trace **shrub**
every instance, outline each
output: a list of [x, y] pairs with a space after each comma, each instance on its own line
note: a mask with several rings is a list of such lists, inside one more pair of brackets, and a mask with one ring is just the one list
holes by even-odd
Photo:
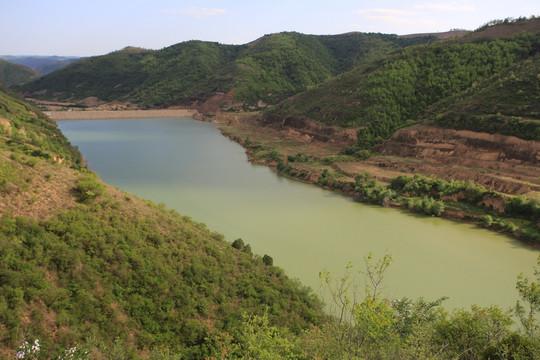
[[78, 196], [79, 200], [84, 202], [93, 200], [104, 193], [104, 186], [99, 180], [96, 174], [92, 173], [88, 173], [81, 176], [78, 180], [76, 185], [76, 189]]

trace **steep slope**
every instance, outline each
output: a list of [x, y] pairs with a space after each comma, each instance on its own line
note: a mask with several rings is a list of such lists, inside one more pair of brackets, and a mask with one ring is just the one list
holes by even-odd
[[67, 141], [55, 125], [36, 109], [10, 96], [4, 89], [0, 89], [0, 266], [0, 358], [15, 358], [15, 352], [23, 342], [40, 339], [40, 358], [54, 358], [73, 347], [92, 352], [92, 358], [110, 358], [113, 353], [124, 357], [168, 355], [196, 359], [219, 355], [219, 343], [225, 334], [238, 343], [243, 316], [266, 313], [272, 325], [297, 331], [317, 323], [323, 317], [318, 300], [306, 289], [287, 278], [279, 268], [271, 266], [271, 258], [252, 255], [248, 245], [236, 241], [234, 248], [218, 234], [210, 232], [205, 226], [164, 208], [136, 198], [104, 184], [91, 172], [81, 167], [81, 156]]
[[38, 78], [39, 74], [34, 70], [28, 67], [0, 59], [0, 83], [8, 86], [13, 85], [18, 85], [29, 82], [37, 78]]
[[[422, 121], [424, 111], [438, 101], [471, 88], [484, 81], [493, 81], [493, 77], [513, 66], [520, 69], [520, 63], [527, 60], [532, 62], [532, 67], [538, 66], [537, 54], [540, 48], [540, 33], [523, 33], [512, 37], [497, 39], [489, 37], [472, 36], [459, 39], [407, 48], [341, 75], [337, 78], [282, 102], [276, 108], [273, 115], [306, 117], [330, 125], [361, 127], [358, 138], [359, 146], [364, 148], [372, 146], [389, 137], [399, 128]], [[526, 21], [540, 24], [540, 18]]]
[[130, 101], [144, 107], [160, 107], [180, 104], [188, 106], [197, 102], [203, 102], [220, 93], [234, 93], [235, 102], [256, 105], [259, 101], [273, 103], [327, 80], [340, 73], [379, 55], [412, 44], [433, 41], [434, 37], [422, 37], [411, 39], [403, 39], [393, 35], [355, 33], [331, 36], [318, 36], [295, 33], [279, 33], [265, 36], [251, 43], [239, 46], [197, 41], [183, 42], [158, 51], [149, 51], [129, 48], [99, 57], [87, 58], [20, 88], [24, 92], [44, 99], [79, 100], [95, 95], [102, 101]]
[[479, 83], [464, 91], [441, 101], [437, 103], [427, 111], [425, 116], [429, 123], [437, 126], [463, 130], [469, 130], [515, 136], [527, 140], [535, 140], [540, 141], [540, 77], [540, 58], [537, 54], [535, 57], [522, 61], [494, 77]]

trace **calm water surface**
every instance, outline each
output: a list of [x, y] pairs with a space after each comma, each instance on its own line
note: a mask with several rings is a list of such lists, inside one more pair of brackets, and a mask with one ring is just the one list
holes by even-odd
[[418, 216], [402, 211], [357, 203], [341, 195], [280, 177], [267, 167], [250, 164], [242, 147], [222, 136], [214, 124], [196, 121], [190, 118], [162, 119], [88, 120], [58, 121], [58, 125], [74, 146], [78, 146], [91, 168], [99, 174], [104, 181], [143, 198], [162, 203], [197, 221], [206, 223], [211, 230], [223, 233], [229, 242], [239, 237], [251, 245], [255, 253], [272, 255], [275, 264], [285, 269], [288, 274], [319, 292], [319, 272], [326, 268], [338, 276], [350, 260], [358, 269], [363, 266], [363, 257], [370, 251], [381, 257], [387, 252], [393, 255], [394, 261], [387, 273], [385, 294], [394, 297], [423, 297], [429, 300], [448, 295], [447, 306], [468, 308], [470, 304], [512, 306], [518, 298], [515, 289], [516, 276], [522, 271], [530, 274], [539, 252], [504, 236], [468, 225], [437, 218]]

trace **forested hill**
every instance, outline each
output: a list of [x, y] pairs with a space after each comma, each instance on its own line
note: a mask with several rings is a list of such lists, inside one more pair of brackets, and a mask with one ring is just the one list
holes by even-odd
[[0, 84], [3, 84], [7, 86], [24, 84], [39, 77], [39, 75], [37, 71], [28, 67], [10, 62], [2, 59], [0, 59]]
[[[538, 127], [539, 80], [538, 76], [540, 43], [540, 19], [516, 20], [516, 24], [496, 23], [466, 37], [406, 48], [349, 71], [332, 80], [282, 102], [276, 108], [274, 114], [307, 117], [330, 125], [363, 127], [359, 130], [359, 146], [365, 148], [372, 146], [391, 135], [399, 128], [423, 121], [427, 116], [441, 125], [462, 128], [473, 128], [478, 131], [500, 132], [513, 135], [528, 134], [526, 138], [540, 139]], [[498, 125], [490, 126], [487, 120], [478, 125], [475, 116], [482, 113], [492, 116], [500, 113]], [[450, 100], [472, 109], [449, 115]], [[523, 30], [523, 23], [530, 32], [520, 32], [511, 36], [505, 36]], [[513, 130], [504, 129], [511, 119]], [[508, 29], [504, 32], [497, 32], [498, 26]], [[429, 116], [424, 112], [430, 107]], [[496, 33], [503, 37], [492, 37]], [[508, 95], [505, 91], [514, 91]]]
[[[269, 325], [297, 332], [319, 323], [323, 317], [318, 300], [306, 289], [286, 277], [282, 270], [272, 265], [272, 257], [253, 255], [249, 246], [239, 239], [232, 246], [219, 234], [210, 232], [206, 227], [163, 207], [143, 201], [104, 184], [91, 172], [82, 167], [81, 154], [70, 145], [55, 125], [35, 108], [13, 97], [0, 87], [0, 359], [13, 359], [17, 350], [28, 351], [25, 358], [55, 359], [67, 349], [78, 348], [77, 356], [91, 350], [91, 358], [134, 358], [138, 357], [198, 359], [220, 355], [224, 339], [241, 345], [246, 321], [254, 316], [264, 316]], [[21, 347], [26, 340], [32, 344], [39, 339], [37, 350]]]
[[234, 92], [236, 102], [254, 105], [261, 101], [272, 104], [327, 80], [358, 65], [405, 46], [433, 41], [434, 37], [401, 38], [395, 35], [352, 33], [340, 35], [318, 36], [290, 32], [267, 35], [246, 45], [225, 45], [211, 42], [191, 41], [180, 43], [157, 51], [129, 48], [102, 56], [86, 58], [20, 88], [27, 93], [40, 94], [41, 98], [78, 100], [95, 95], [102, 101], [129, 101], [144, 107], [159, 107], [177, 104], [189, 104], [195, 101], [203, 101], [216, 94]]

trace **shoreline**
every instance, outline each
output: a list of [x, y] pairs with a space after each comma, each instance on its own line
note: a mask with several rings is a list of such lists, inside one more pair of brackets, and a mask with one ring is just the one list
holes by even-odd
[[197, 112], [196, 110], [179, 109], [175, 110], [99, 110], [77, 111], [45, 111], [44, 113], [52, 120], [88, 120], [111, 119], [149, 118], [160, 118], [183, 117], [193, 117]]
[[[540, 249], [540, 243], [522, 236], [517, 231], [510, 231], [494, 224], [490, 225], [483, 223], [482, 216], [476, 215], [460, 209], [454, 209], [448, 208], [438, 217], [451, 221], [468, 224], [494, 232], [505, 235], [525, 245], [536, 249]], [[378, 204], [371, 201], [361, 199], [357, 193], [350, 189], [338, 188], [321, 184], [316, 180], [321, 173], [316, 171], [316, 177], [310, 176], [304, 178], [300, 178], [277, 170], [278, 175], [291, 180], [313, 185], [321, 188], [341, 194], [352, 199], [357, 202], [391, 208], [397, 209], [425, 216], [434, 216], [432, 215], [425, 215], [420, 212], [412, 210], [403, 204], [389, 203]], [[276, 169], [277, 161], [269, 161], [265, 159], [258, 159], [252, 156], [253, 151], [250, 150], [243, 141], [224, 129], [225, 123], [231, 124], [231, 122], [225, 119], [218, 118], [211, 120], [217, 123], [222, 135], [239, 144], [246, 152], [250, 163], [266, 166]], [[302, 168], [296, 168], [294, 163], [287, 162], [286, 163], [299, 173], [303, 172]], [[194, 117], [196, 120], [209, 121], [203, 117]], [[276, 145], [278, 151], [283, 149]]]
[[[224, 124], [232, 125], [230, 119], [221, 118], [219, 116], [213, 119], [206, 118], [200, 114], [197, 110], [191, 109], [185, 109], [165, 110], [100, 110], [78, 111], [49, 111], [44, 113], [53, 120], [86, 120], [117, 119], [183, 117], [190, 117], [196, 120], [206, 122], [215, 122], [218, 126], [222, 135], [237, 143], [244, 148], [248, 156], [248, 162], [275, 168], [276, 164], [270, 163], [253, 158], [244, 143], [223, 129]], [[481, 223], [481, 219], [473, 215], [466, 212], [447, 209], [440, 217], [452, 221], [474, 225], [495, 232], [504, 234], [534, 248], [540, 248], [540, 244], [529, 239], [525, 239], [517, 234], [492, 226], [487, 226]], [[341, 189], [336, 189], [329, 186], [323, 186], [313, 179], [300, 178], [288, 175], [284, 173], [278, 172], [278, 175], [292, 180], [301, 182], [337, 192], [354, 200], [362, 203], [373, 204], [368, 201], [363, 201], [352, 191], [348, 191]], [[381, 205], [378, 206], [397, 208], [401, 210], [410, 211], [406, 206], [393, 204]]]

